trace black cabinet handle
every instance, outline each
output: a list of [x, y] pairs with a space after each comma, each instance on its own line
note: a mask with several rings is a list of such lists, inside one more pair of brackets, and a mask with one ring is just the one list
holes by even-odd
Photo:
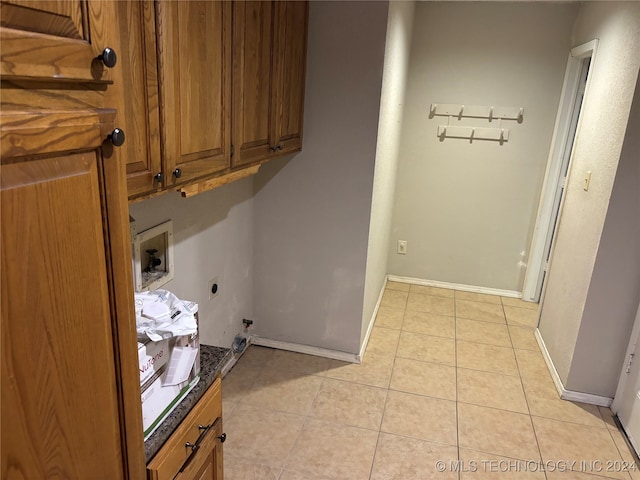
[[154, 180], [158, 182], [162, 182], [164, 177], [163, 173], [161, 172], [160, 172], [155, 175], [154, 176]]
[[221, 435], [217, 437], [220, 441], [222, 443], [224, 443], [225, 442], [227, 437], [226, 433], [222, 433]]
[[116, 65], [117, 61], [117, 56], [115, 51], [111, 47], [106, 47], [103, 51], [97, 58], [102, 61], [107, 68], [112, 68]]
[[118, 128], [116, 128], [112, 131], [113, 132], [107, 136], [108, 140], [110, 140], [113, 145], [118, 147], [123, 145], [125, 141], [125, 136], [124, 131]]
[[183, 472], [189, 464], [193, 458], [195, 454], [199, 449], [202, 442], [207, 434], [212, 428], [215, 425], [212, 423], [208, 425], [198, 425], [198, 428], [201, 433], [200, 434], [195, 442], [195, 443], [185, 442], [185, 448], [191, 449], [191, 452], [188, 458], [187, 458], [179, 471], [179, 473]]
[[279, 144], [277, 147], [278, 150], [283, 150], [283, 144]]
[[173, 176], [176, 178], [180, 178], [182, 174], [182, 172], [180, 168], [176, 168], [173, 172]]

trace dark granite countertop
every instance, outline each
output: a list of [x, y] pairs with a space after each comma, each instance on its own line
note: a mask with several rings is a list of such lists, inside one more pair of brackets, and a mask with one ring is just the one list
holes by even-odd
[[200, 379], [195, 386], [164, 421], [144, 443], [145, 453], [145, 459], [147, 464], [167, 440], [193, 407], [212, 384], [232, 355], [231, 349], [200, 344]]

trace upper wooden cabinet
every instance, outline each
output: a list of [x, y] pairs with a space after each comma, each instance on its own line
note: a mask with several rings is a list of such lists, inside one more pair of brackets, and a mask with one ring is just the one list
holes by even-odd
[[[232, 1], [116, 2], [123, 53], [123, 85], [110, 91], [117, 93], [118, 110], [124, 114], [123, 127], [132, 140], [126, 148], [129, 199], [142, 199], [161, 191], [224, 177], [230, 180], [255, 172], [246, 169], [279, 155], [301, 150], [306, 56], [308, 1]], [[210, 189], [211, 181], [196, 190]]]
[[276, 1], [276, 40], [274, 52], [275, 98], [276, 102], [275, 117], [275, 145], [280, 153], [290, 153], [302, 149], [302, 139], [306, 59], [307, 26], [308, 12], [308, 2], [300, 2], [294, 1], [280, 2]]
[[301, 150], [305, 73], [308, 3], [302, 2], [235, 1], [233, 5], [233, 108], [232, 116], [233, 128], [232, 142], [234, 149], [231, 166], [236, 167], [266, 160], [275, 155]]
[[3, 78], [49, 79], [55, 81], [80, 81], [94, 83], [109, 83], [114, 79], [109, 67], [115, 66], [119, 53], [110, 42], [109, 31], [115, 20], [112, 5], [102, 2], [89, 2], [81, 0], [10, 0], [0, 2], [2, 58], [0, 73]]
[[190, 1], [186, 2], [156, 2], [156, 10], [158, 65], [160, 92], [161, 143], [164, 165], [165, 186], [170, 186], [225, 170], [230, 164], [231, 55], [231, 2]]
[[153, 2], [140, 1], [118, 1], [116, 5], [122, 54], [120, 67], [123, 79], [122, 84], [110, 89], [110, 102], [119, 112], [119, 124], [127, 135], [127, 140], [122, 147], [126, 165], [128, 193], [130, 197], [148, 194], [161, 189], [164, 185], [164, 177], [161, 162], [159, 120], [159, 100], [156, 43], [155, 10]]

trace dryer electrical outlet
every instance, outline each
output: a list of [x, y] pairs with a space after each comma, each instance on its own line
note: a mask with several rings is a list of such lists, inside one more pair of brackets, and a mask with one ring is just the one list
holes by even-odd
[[210, 300], [214, 299], [219, 293], [219, 279], [217, 276], [209, 280], [207, 290], [208, 288], [209, 300]]

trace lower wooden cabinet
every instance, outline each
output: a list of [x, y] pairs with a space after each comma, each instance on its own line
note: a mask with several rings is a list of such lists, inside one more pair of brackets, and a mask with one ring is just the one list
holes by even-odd
[[4, 480], [65, 478], [72, 479], [106, 478], [115, 480], [140, 478], [144, 470], [138, 371], [135, 367], [135, 334], [130, 293], [131, 263], [123, 253], [129, 251], [124, 171], [113, 146], [105, 141], [114, 129], [115, 110], [95, 109], [4, 111], [0, 115], [0, 152], [2, 171], [0, 178], [1, 252], [0, 285], [2, 346], [0, 391], [1, 443], [0, 477]]
[[223, 480], [222, 444], [225, 438], [222, 427], [221, 379], [219, 377], [211, 386], [164, 445], [147, 466], [147, 476], [149, 480], [168, 480], [172, 479], [187, 480]]

